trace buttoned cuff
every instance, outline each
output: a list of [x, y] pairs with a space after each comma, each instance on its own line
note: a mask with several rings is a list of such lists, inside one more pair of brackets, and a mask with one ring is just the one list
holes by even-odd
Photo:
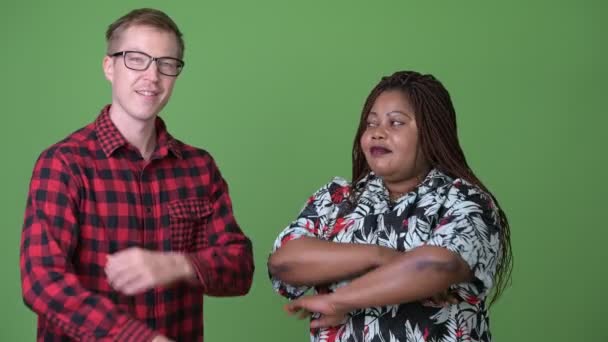
[[132, 342], [151, 341], [160, 334], [151, 329], [145, 324], [136, 320], [132, 319], [127, 321], [120, 331], [116, 336], [116, 341], [127, 342]]
[[207, 285], [208, 274], [204, 271], [206, 270], [205, 266], [205, 262], [203, 261], [199, 255], [191, 253], [192, 254], [185, 254], [186, 258], [190, 263], [196, 275], [196, 279], [188, 279], [188, 283], [194, 286], [199, 286], [205, 289], [207, 288], [206, 283]]

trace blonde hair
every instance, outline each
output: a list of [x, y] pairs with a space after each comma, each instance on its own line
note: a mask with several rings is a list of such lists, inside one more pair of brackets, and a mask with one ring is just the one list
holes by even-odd
[[159, 10], [148, 8], [134, 9], [111, 24], [109, 26], [106, 32], [107, 53], [113, 53], [114, 44], [119, 40], [121, 34], [128, 28], [135, 25], [150, 26], [168, 32], [174, 33], [177, 39], [179, 49], [178, 54], [178, 58], [183, 59], [185, 47], [181, 32], [174, 21], [166, 14]]

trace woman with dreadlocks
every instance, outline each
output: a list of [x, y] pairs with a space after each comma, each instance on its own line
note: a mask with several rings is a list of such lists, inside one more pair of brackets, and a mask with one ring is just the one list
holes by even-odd
[[[292, 300], [284, 307], [288, 313], [305, 316], [312, 312], [310, 341], [490, 341], [488, 306], [498, 298], [508, 283], [512, 266], [509, 226], [506, 216], [495, 198], [468, 166], [457, 137], [455, 112], [448, 92], [435, 77], [410, 71], [402, 71], [381, 79], [365, 101], [353, 146], [352, 159], [352, 183], [336, 177], [310, 197], [300, 215], [278, 237], [268, 262], [273, 288]], [[311, 287], [315, 290], [313, 295], [303, 296]]]

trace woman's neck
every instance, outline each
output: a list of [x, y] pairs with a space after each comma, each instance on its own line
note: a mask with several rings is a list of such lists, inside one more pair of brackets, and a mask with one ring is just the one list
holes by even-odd
[[400, 198], [407, 193], [412, 191], [422, 183], [426, 176], [431, 170], [426, 170], [421, 172], [414, 176], [399, 180], [388, 180], [383, 178], [384, 185], [388, 192], [390, 200], [394, 200]]

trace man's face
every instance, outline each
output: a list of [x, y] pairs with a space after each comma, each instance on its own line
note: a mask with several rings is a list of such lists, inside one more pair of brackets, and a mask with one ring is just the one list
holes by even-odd
[[[145, 121], [154, 120], [170, 98], [176, 78], [159, 73], [156, 62], [152, 62], [146, 70], [140, 71], [132, 70], [126, 67], [123, 56], [110, 57], [106, 56], [103, 61], [103, 66], [105, 75], [112, 85], [112, 100], [111, 115], [120, 120], [128, 120]], [[125, 51], [136, 51], [143, 52], [153, 57], [169, 57], [178, 58], [178, 43], [175, 34], [148, 26], [135, 25], [128, 28], [120, 35], [118, 41], [114, 44], [115, 48], [110, 53]]]

